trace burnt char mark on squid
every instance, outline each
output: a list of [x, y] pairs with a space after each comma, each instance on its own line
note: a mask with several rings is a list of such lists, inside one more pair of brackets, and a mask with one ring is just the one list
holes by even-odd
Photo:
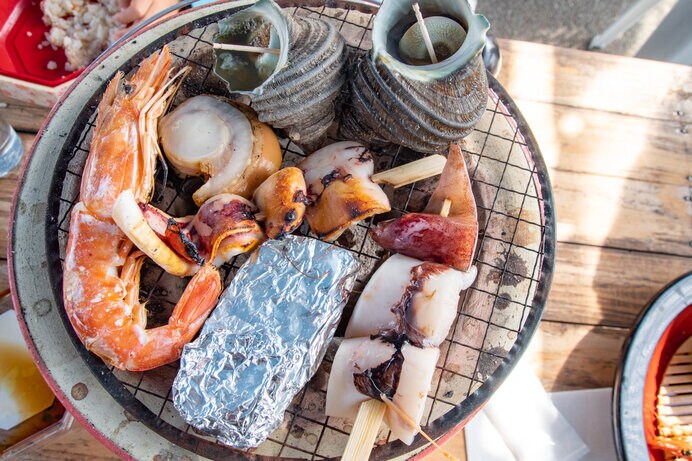
[[359, 145], [352, 145], [354, 146], [344, 147], [342, 151], [347, 151], [352, 150], [356, 151], [361, 150], [357, 158], [357, 162], [362, 163], [366, 163], [372, 161], [373, 159], [371, 152], [366, 147]]
[[227, 203], [220, 207], [214, 207], [204, 208], [200, 208], [201, 212], [205, 223], [211, 226], [227, 218], [230, 218], [234, 221], [255, 221], [255, 212], [251, 206], [238, 200], [234, 200], [230, 203]]
[[371, 152], [367, 149], [364, 149], [358, 158], [358, 162], [363, 163], [367, 163], [373, 161], [373, 157]]
[[345, 202], [345, 207], [349, 216], [353, 220], [360, 218], [364, 213], [364, 211], [370, 211], [368, 210], [364, 210], [362, 206], [362, 202], [357, 200], [349, 200]]
[[177, 221], [173, 218], [169, 218], [167, 225], [167, 230], [178, 237], [184, 248], [187, 255], [199, 265], [204, 265], [205, 261], [200, 255], [195, 244], [194, 244], [186, 234], [186, 233], [182, 231]]
[[310, 205], [314, 204], [314, 201], [301, 190], [297, 190], [294, 195], [293, 200], [294, 203], [302, 203], [307, 206]]
[[[322, 177], [321, 181], [323, 188], [324, 189], [325, 189], [334, 181], [342, 177], [343, 173], [340, 169], [337, 168], [333, 170], [333, 171], [326, 175]], [[349, 176], [351, 175], [347, 175], [345, 176]], [[346, 179], [344, 176], [344, 180]]]
[[237, 214], [244, 220], [255, 220], [255, 217], [253, 208], [247, 204], [241, 203], [238, 201], [234, 201], [232, 207], [224, 206], [219, 210], [215, 210], [211, 213], [217, 214], [223, 217], [232, 217]]
[[284, 217], [284, 221], [287, 226], [291, 225], [296, 219], [297, 217], [295, 211], [296, 210], [290, 210], [286, 212]]
[[360, 373], [353, 373], [354, 385], [359, 392], [372, 398], [379, 400], [381, 394], [386, 395], [388, 399], [392, 400], [398, 387], [399, 381], [404, 360], [401, 350], [397, 349], [390, 359], [373, 368], [368, 369]]
[[417, 347], [424, 347], [422, 342], [426, 339], [426, 335], [409, 323], [407, 314], [412, 305], [415, 294], [420, 292], [425, 281], [432, 276], [436, 275], [448, 270], [448, 266], [432, 262], [424, 262], [410, 269], [411, 278], [399, 302], [390, 309], [396, 316], [398, 325], [395, 330], [389, 330], [380, 332], [380, 336], [388, 342], [396, 344], [403, 339], [407, 339], [413, 345]]

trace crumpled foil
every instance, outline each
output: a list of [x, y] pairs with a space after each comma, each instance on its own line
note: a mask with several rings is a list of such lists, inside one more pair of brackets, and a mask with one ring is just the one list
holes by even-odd
[[205, 324], [199, 337], [185, 346], [181, 359], [180, 369], [173, 385], [174, 404], [184, 419], [193, 426], [218, 438], [223, 443], [240, 448], [256, 447], [282, 423], [284, 412], [294, 397], [317, 370], [336, 328], [356, 278], [358, 262], [347, 250], [310, 238], [288, 235], [282, 240], [268, 240], [242, 266], [222, 295], [217, 306]]

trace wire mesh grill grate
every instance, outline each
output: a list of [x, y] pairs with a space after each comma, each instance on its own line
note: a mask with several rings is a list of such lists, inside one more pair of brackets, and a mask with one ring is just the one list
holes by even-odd
[[[545, 301], [545, 275], [542, 271], [545, 256], [552, 258], [552, 249], [547, 252], [545, 245], [552, 230], [546, 223], [546, 202], [551, 205], [550, 190], [541, 179], [545, 171], [531, 134], [502, 88], [490, 77], [491, 88], [487, 111], [474, 131], [464, 140], [462, 145], [478, 206], [480, 234], [476, 259], [479, 275], [474, 285], [462, 294], [457, 319], [444, 343], [428, 397], [422, 425], [437, 438], [473, 411], [467, 397], [476, 392], [490, 393], [490, 389], [478, 391], [490, 378], [506, 372], [506, 366], [526, 344], [518, 338], [533, 333]], [[186, 424], [172, 405], [171, 387], [178, 367], [177, 362], [145, 373], [121, 372], [93, 359], [88, 363], [104, 385], [125, 408], [154, 430], [162, 432], [171, 440], [207, 456], [220, 457], [234, 451]], [[340, 456], [351, 428], [351, 421], [324, 416], [327, 376], [339, 341], [334, 341], [318, 373], [295, 398], [285, 414], [284, 422], [253, 454], [293, 458], [320, 459]], [[355, 290], [346, 312], [347, 316], [367, 280], [387, 254], [369, 238], [368, 229], [379, 221], [424, 208], [437, 180], [433, 178], [394, 190], [385, 189], [392, 205], [392, 212], [357, 223], [334, 243], [356, 254], [361, 266]], [[168, 44], [178, 64], [189, 64], [193, 69], [181, 88], [175, 104], [190, 96], [203, 93], [224, 94], [225, 88], [211, 70], [211, 42], [217, 17], [194, 23], [200, 27], [182, 31]], [[84, 107], [83, 126], [74, 128], [73, 141], [63, 152], [65, 169], [60, 191], [57, 239], [62, 261], [65, 255], [70, 213], [78, 198], [82, 170], [87, 157], [96, 115], [95, 103]], [[150, 325], [164, 324], [187, 281], [169, 275], [150, 263], [143, 268], [141, 296], [148, 301]], [[346, 39], [351, 53], [357, 53], [371, 48], [370, 31], [373, 15], [351, 9], [299, 6], [291, 9], [291, 13], [319, 17], [335, 23]], [[200, 183], [198, 178], [181, 178], [170, 175], [165, 188], [158, 187], [154, 205], [175, 216], [180, 216], [193, 212], [191, 194]], [[419, 154], [399, 147], [377, 150], [376, 172], [420, 158]], [[408, 452], [409, 448], [399, 443], [389, 443], [389, 432], [383, 426], [377, 440], [376, 456], [386, 458]], [[284, 166], [298, 164], [306, 154], [293, 143], [283, 139]], [[241, 254], [222, 267], [222, 277], [227, 284], [246, 258]], [[304, 223], [299, 232], [307, 233], [309, 229]]]

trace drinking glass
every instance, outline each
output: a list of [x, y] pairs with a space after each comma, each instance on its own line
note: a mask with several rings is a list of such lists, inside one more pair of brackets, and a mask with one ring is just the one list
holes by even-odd
[[0, 117], [0, 178], [5, 176], [17, 167], [21, 160], [23, 153], [23, 145], [18, 135], [11, 125]]

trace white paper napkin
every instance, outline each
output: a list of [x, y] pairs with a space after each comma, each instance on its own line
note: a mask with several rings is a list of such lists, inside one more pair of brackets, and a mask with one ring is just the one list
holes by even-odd
[[613, 444], [610, 401], [612, 389], [561, 392], [548, 395], [535, 375], [526, 364], [522, 361], [481, 412], [465, 428], [468, 461], [551, 461], [555, 460], [612, 461], [617, 460]]

